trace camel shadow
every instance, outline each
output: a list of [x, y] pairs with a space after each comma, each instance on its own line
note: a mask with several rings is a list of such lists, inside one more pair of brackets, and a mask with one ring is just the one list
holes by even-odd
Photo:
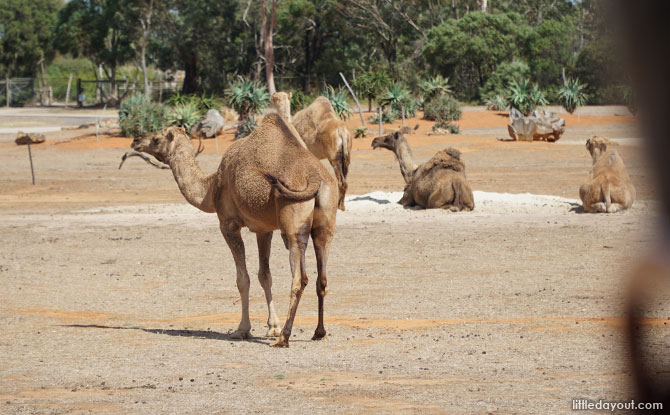
[[388, 204], [392, 203], [388, 200], [378, 199], [368, 196], [359, 196], [353, 198], [349, 200], [350, 202], [359, 201], [370, 201], [374, 202], [378, 204]]
[[270, 338], [259, 338], [253, 337], [244, 340], [233, 338], [231, 333], [223, 333], [206, 330], [195, 330], [155, 329], [150, 329], [139, 327], [132, 327], [110, 326], [91, 324], [72, 324], [70, 325], [62, 325], [62, 327], [87, 328], [117, 330], [136, 330], [148, 333], [182, 337], [189, 337], [203, 339], [229, 341], [246, 341], [268, 345], [274, 339]]
[[582, 204], [578, 203], [569, 203], [571, 207], [569, 211], [572, 213], [582, 214], [587, 213], [584, 209]]

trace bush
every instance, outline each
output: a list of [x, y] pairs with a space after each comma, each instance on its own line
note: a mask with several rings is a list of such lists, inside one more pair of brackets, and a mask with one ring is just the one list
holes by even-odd
[[190, 132], [191, 128], [199, 122], [201, 118], [201, 114], [195, 102], [187, 102], [189, 103], [175, 105], [168, 117], [168, 121], [170, 125], [174, 125], [182, 127], [188, 132]]
[[440, 75], [421, 82], [420, 87], [422, 91], [423, 95], [423, 102], [425, 103], [430, 101], [437, 96], [443, 94], [448, 95], [452, 93], [451, 88], [448, 83], [448, 78], [444, 78]]
[[584, 91], [586, 87], [586, 85], [579, 82], [579, 79], [567, 79], [566, 81], [558, 93], [558, 97], [561, 104], [565, 110], [572, 114], [578, 107], [586, 104], [588, 96]]
[[444, 129], [448, 131], [453, 134], [459, 134], [460, 130], [458, 126], [454, 124], [453, 124], [449, 121], [438, 121], [433, 125], [432, 130], [435, 131], [438, 129]]
[[447, 95], [440, 95], [424, 105], [424, 118], [428, 120], [437, 121], [452, 121], [459, 120], [461, 116], [461, 108], [459, 102], [451, 96]]
[[360, 127], [357, 127], [354, 134], [354, 138], [365, 138], [367, 135], [367, 128], [362, 126], [358, 126]]
[[520, 81], [512, 80], [512, 81], [508, 89], [508, 103], [510, 107], [518, 109], [523, 115], [527, 116], [539, 106], [547, 105], [547, 100], [545, 95], [539, 88], [537, 84], [531, 84], [527, 78]]
[[347, 96], [348, 92], [345, 90], [340, 90], [336, 91], [331, 85], [327, 85], [323, 95], [328, 98], [333, 108], [338, 116], [343, 120], [348, 119], [351, 115], [351, 108], [347, 100]]
[[119, 114], [119, 123], [123, 136], [136, 137], [146, 133], [161, 130], [167, 126], [168, 118], [168, 111], [166, 107], [160, 104], [152, 103], [142, 94], [138, 94], [125, 99], [121, 104]]
[[290, 102], [291, 108], [292, 113], [295, 113], [308, 106], [313, 102], [315, 98], [306, 94], [299, 90], [291, 92]]
[[485, 100], [485, 104], [488, 110], [503, 111], [507, 109], [507, 102], [505, 98], [501, 95], [493, 95], [495, 96], [490, 96]]
[[245, 137], [251, 134], [251, 133], [259, 126], [252, 115], [239, 123], [235, 135], [235, 140]]
[[[400, 111], [392, 107], [388, 107], [383, 109], [382, 114], [382, 123], [392, 123], [401, 117]], [[371, 123], [378, 124], [379, 122], [379, 116], [377, 112], [370, 116], [369, 120]]]
[[239, 115], [239, 120], [243, 121], [266, 108], [270, 101], [270, 97], [265, 86], [243, 77], [240, 77], [231, 84], [230, 88], [225, 91], [228, 98], [228, 103]]
[[479, 93], [480, 97], [489, 97], [497, 95], [501, 95], [503, 96], [507, 94], [507, 87], [513, 80], [520, 81], [530, 77], [530, 69], [528, 65], [521, 61], [513, 61], [511, 62], [505, 62], [498, 65], [493, 73], [487, 79], [483, 87], [479, 88]]

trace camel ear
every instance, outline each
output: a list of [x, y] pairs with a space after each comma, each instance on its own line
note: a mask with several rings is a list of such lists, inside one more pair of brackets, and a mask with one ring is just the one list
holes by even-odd
[[174, 128], [170, 128], [167, 130], [166, 139], [169, 141], [173, 141], [174, 139]]
[[591, 144], [591, 139], [589, 139], [591, 138], [587, 139], [586, 144], [587, 145], [585, 145], [587, 149], [589, 149]]
[[393, 133], [393, 136], [394, 140], [398, 140], [400, 137], [400, 133], [401, 132], [397, 131]]

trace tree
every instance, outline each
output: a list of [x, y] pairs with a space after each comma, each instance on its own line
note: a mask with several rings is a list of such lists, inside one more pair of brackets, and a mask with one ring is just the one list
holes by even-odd
[[128, 13], [132, 14], [132, 19], [138, 23], [141, 31], [138, 41], [140, 52], [140, 66], [143, 74], [144, 90], [144, 94], [150, 101], [151, 97], [151, 90], [148, 78], [147, 67], [147, 51], [152, 33], [152, 21], [155, 13], [167, 11], [166, 3], [162, 1], [148, 0], [129, 0], [126, 9]]
[[31, 1], [17, 0], [0, 0], [0, 68], [6, 77], [17, 76], [33, 76], [38, 70], [38, 64], [49, 60], [53, 57], [54, 52], [50, 44], [50, 37], [56, 18], [57, 11], [60, 4], [58, 0], [35, 0]]
[[356, 79], [353, 83], [354, 88], [358, 90], [360, 94], [368, 99], [368, 112], [372, 112], [372, 100], [375, 99], [390, 82], [390, 79], [386, 73], [382, 71], [376, 72], [368, 72], [363, 74], [356, 78]]
[[[102, 69], [110, 83], [111, 102], [115, 104], [119, 99], [116, 82], [117, 68], [134, 57], [135, 53], [132, 43], [137, 33], [130, 14], [126, 12], [126, 0], [70, 0], [58, 13], [58, 19], [53, 38], [56, 46], [62, 53], [69, 53], [76, 57], [81, 55], [90, 59], [96, 67]], [[99, 74], [95, 71], [97, 80]]]
[[274, 79], [274, 49], [273, 40], [276, 17], [277, 0], [270, 0], [271, 4], [269, 11], [265, 0], [261, 0], [262, 32], [262, 38], [264, 47], [265, 69], [269, 95], [275, 94], [276, 90]]

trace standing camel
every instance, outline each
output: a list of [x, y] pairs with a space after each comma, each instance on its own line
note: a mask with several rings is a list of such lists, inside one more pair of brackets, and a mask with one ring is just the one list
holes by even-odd
[[286, 120], [292, 123], [307, 147], [318, 159], [327, 159], [333, 168], [338, 182], [339, 193], [338, 208], [345, 211], [344, 200], [348, 186], [346, 180], [350, 163], [350, 158], [352, 143], [346, 124], [338, 117], [329, 101], [326, 97], [319, 97], [311, 104], [291, 117], [290, 106], [290, 95], [283, 92], [279, 92], [272, 95], [272, 101], [278, 113]]
[[[318, 276], [316, 286], [318, 301], [318, 324], [312, 340], [320, 340], [326, 336], [323, 320], [323, 309], [327, 283], [326, 268], [330, 245], [335, 226], [337, 207], [336, 181], [321, 163], [303, 147], [300, 140], [282, 118], [275, 114], [269, 114], [251, 135], [233, 143], [224, 155], [217, 171], [208, 175], [201, 171], [194, 159], [194, 150], [184, 130], [178, 127], [170, 127], [162, 131], [145, 135], [134, 140], [132, 146], [133, 150], [149, 153], [160, 161], [169, 165], [180, 190], [188, 202], [204, 212], [217, 213], [221, 231], [232, 253], [236, 265], [238, 289], [241, 297], [242, 311], [241, 322], [231, 337], [242, 339], [250, 338], [249, 299], [250, 280], [246, 268], [245, 249], [240, 231], [243, 226], [256, 234], [259, 253], [259, 281], [264, 290], [268, 308], [268, 336], [279, 336], [271, 346], [287, 347], [299, 301], [308, 281], [305, 266], [305, 251], [311, 234], [316, 255]], [[292, 277], [292, 285], [288, 316], [281, 332], [272, 299], [272, 280], [269, 267], [269, 262], [272, 234], [278, 228], [288, 251]]]
[[451, 147], [438, 152], [424, 164], [417, 166], [413, 160], [412, 153], [405, 137], [401, 132], [397, 131], [391, 134], [375, 138], [372, 143], [372, 149], [384, 148], [394, 152], [399, 163], [401, 172], [406, 183], [403, 196], [399, 203], [406, 207], [419, 206], [427, 209], [440, 208], [455, 212], [474, 209], [474, 197], [470, 186], [465, 177], [465, 165], [460, 159], [460, 151]]

